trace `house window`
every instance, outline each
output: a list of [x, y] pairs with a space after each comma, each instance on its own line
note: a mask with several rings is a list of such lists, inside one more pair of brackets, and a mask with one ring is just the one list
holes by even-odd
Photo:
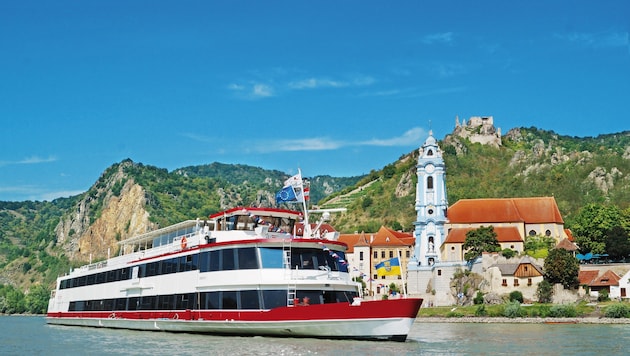
[[373, 278], [375, 281], [378, 277], [378, 275], [376, 274], [375, 275], [374, 273]]
[[534, 236], [536, 235], [536, 231], [534, 230], [530, 230], [529, 232], [529, 236]]
[[393, 255], [393, 251], [389, 251], [389, 258], [393, 258], [394, 256]]
[[363, 261], [364, 257], [363, 254], [365, 253], [362, 251], [360, 251], [359, 256], [359, 260], [362, 261]]
[[433, 156], [433, 151], [432, 150], [428, 150], [427, 155], [428, 156]]
[[545, 234], [547, 237], [551, 236], [551, 231], [550, 230], [546, 230], [545, 233]]
[[427, 177], [427, 189], [433, 189], [433, 178], [434, 177], [431, 176]]
[[524, 271], [527, 272], [528, 270], [528, 266], [524, 266]]
[[453, 252], [455, 250], [455, 246], [452, 246], [451, 249]]
[[502, 279], [502, 286], [506, 287], [507, 285], [507, 279]]
[[376, 259], [378, 256], [378, 252], [376, 251], [373, 252], [373, 257]]
[[441, 276], [441, 271], [439, 268], [437, 271], [437, 275], [440, 276]]
[[530, 286], [532, 285], [532, 279], [530, 278], [528, 278], [528, 282], [527, 285]]
[[385, 251], [383, 251], [385, 250], [381, 251], [381, 258], [385, 258]]
[[519, 286], [519, 280], [518, 279], [514, 279], [514, 286]]
[[410, 258], [410, 252], [408, 249], [406, 252], [406, 257], [409, 258]]

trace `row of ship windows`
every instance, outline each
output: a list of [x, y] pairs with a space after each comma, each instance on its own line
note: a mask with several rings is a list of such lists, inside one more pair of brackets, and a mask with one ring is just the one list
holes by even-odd
[[[284, 268], [283, 248], [251, 247], [231, 248], [201, 252], [143, 264], [133, 267], [128, 267], [61, 280], [59, 289], [65, 289], [146, 277], [197, 270], [201, 272], [253, 269], [264, 268]], [[339, 262], [346, 259], [344, 253], [335, 250], [335, 256], [321, 249], [313, 248], [292, 248], [291, 253], [291, 269], [321, 269], [335, 271], [347, 272], [347, 265]]]
[[[224, 291], [179, 294], [137, 297], [80, 301], [70, 302], [69, 312], [96, 311], [121, 311], [156, 310], [247, 310], [270, 309], [287, 305], [288, 297], [287, 289], [282, 290], [258, 290]], [[313, 304], [319, 304], [341, 302], [352, 302], [354, 297], [358, 296], [356, 292], [344, 291], [298, 290], [296, 296], [300, 303]]]

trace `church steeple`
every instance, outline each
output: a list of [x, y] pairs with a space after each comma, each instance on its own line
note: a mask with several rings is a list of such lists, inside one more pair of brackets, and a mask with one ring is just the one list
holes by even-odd
[[414, 233], [416, 243], [414, 254], [409, 264], [408, 269], [416, 269], [432, 265], [440, 261], [440, 247], [446, 238], [444, 225], [447, 221], [446, 211], [448, 206], [446, 190], [445, 164], [442, 156], [442, 152], [430, 130], [429, 136], [419, 150], [419, 156], [417, 166], [417, 172], [418, 182], [416, 188], [416, 194], [415, 209], [417, 213], [417, 217], [414, 223], [415, 228]]

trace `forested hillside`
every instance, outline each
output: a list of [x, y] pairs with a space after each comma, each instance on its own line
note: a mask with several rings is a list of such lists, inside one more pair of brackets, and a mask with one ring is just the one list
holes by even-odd
[[[45, 294], [59, 274], [92, 258], [102, 260], [110, 250], [115, 254], [116, 242], [140, 231], [208, 215], [235, 206], [274, 206], [276, 193], [289, 174], [245, 165], [214, 163], [207, 165], [180, 168], [172, 171], [126, 160], [109, 167], [88, 191], [78, 196], [46, 202], [0, 202], [0, 312], [37, 311], [41, 306], [33, 296]], [[481, 198], [554, 196], [569, 228], [573, 225], [585, 232], [581, 209], [592, 204], [610, 206], [620, 210], [627, 209], [630, 203], [630, 132], [583, 138], [564, 136], [535, 128], [512, 129], [503, 139], [500, 148], [473, 143], [460, 137], [449, 135], [439, 142], [446, 164], [448, 198], [450, 205], [463, 198]], [[310, 177], [304, 172], [311, 185], [311, 203], [323, 208], [345, 207], [347, 212], [334, 215], [333, 225], [341, 232], [376, 231], [382, 225], [398, 230], [413, 230], [417, 156], [418, 149], [401, 155], [400, 159], [384, 167], [377, 167], [365, 177], [338, 178], [326, 176]], [[95, 235], [106, 241], [88, 240]], [[33, 292], [30, 298], [25, 298], [25, 293]]]

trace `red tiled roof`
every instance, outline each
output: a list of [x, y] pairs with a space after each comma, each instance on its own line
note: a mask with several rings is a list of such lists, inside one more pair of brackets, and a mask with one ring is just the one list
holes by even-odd
[[565, 232], [569, 241], [573, 242], [574, 240], [574, 238], [570, 229], [564, 229]]
[[580, 270], [578, 274], [578, 278], [580, 286], [581, 285], [590, 285], [593, 280], [597, 278], [599, 271], [595, 270]]
[[398, 237], [396, 232], [385, 227], [382, 225], [378, 232], [374, 235], [374, 239], [371, 243], [371, 246], [410, 246], [410, 244], [403, 241]]
[[[497, 236], [498, 243], [518, 242], [522, 242], [523, 240], [518, 231], [517, 227], [495, 227], [493, 228]], [[464, 243], [466, 238], [466, 233], [469, 231], [474, 230], [474, 228], [455, 228], [450, 230], [444, 243]]]
[[592, 281], [592, 282], [588, 285], [593, 287], [614, 286], [619, 285], [619, 281], [621, 277], [611, 270], [607, 270], [600, 276], [599, 276]]
[[412, 234], [395, 231], [382, 226], [376, 234], [369, 234], [369, 238], [365, 233], [357, 234], [340, 234], [338, 240], [347, 244], [349, 248], [348, 252], [353, 252], [355, 246], [375, 246], [386, 247], [393, 246], [391, 247], [400, 246], [413, 246], [415, 239]]
[[447, 210], [449, 223], [488, 223], [511, 222], [522, 222], [530, 224], [537, 223], [564, 223], [554, 198], [552, 197], [535, 197], [533, 198], [508, 198], [486, 199], [463, 199], [458, 201]]

